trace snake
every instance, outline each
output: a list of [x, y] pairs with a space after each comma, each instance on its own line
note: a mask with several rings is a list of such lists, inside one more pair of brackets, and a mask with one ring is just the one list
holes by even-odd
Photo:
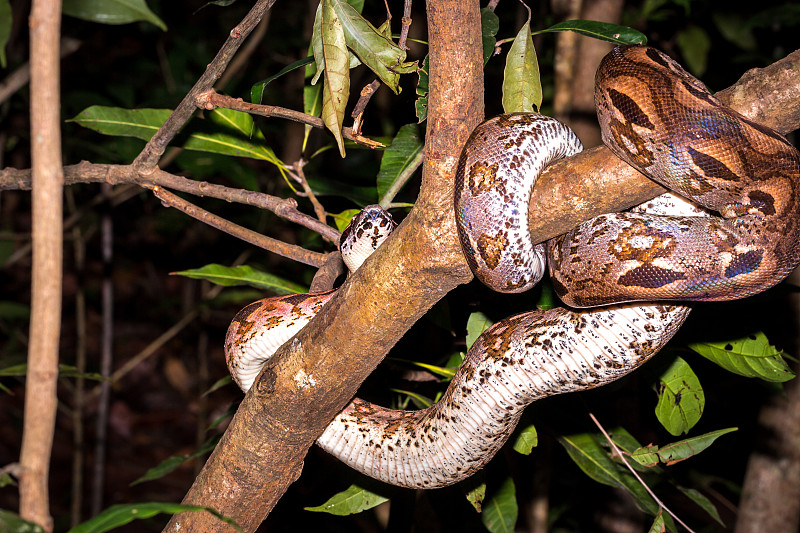
[[[541, 245], [531, 243], [527, 223], [529, 197], [539, 173], [552, 162], [582, 150], [576, 137], [561, 121], [535, 113], [506, 113], [483, 122], [472, 132], [459, 157], [454, 186], [454, 213], [459, 239], [467, 262], [478, 280], [501, 292], [520, 292], [534, 285], [548, 269], [554, 289], [567, 307], [530, 311], [501, 320], [481, 334], [468, 351], [439, 402], [419, 411], [392, 410], [355, 398], [326, 428], [316, 443], [354, 469], [379, 480], [402, 487], [431, 489], [451, 485], [479, 471], [509, 439], [526, 405], [549, 396], [593, 388], [615, 381], [644, 364], [665, 345], [685, 320], [694, 301], [723, 301], [753, 295], [777, 284], [800, 263], [800, 154], [784, 137], [722, 105], [700, 82], [666, 54], [647, 46], [617, 47], [602, 60], [596, 75], [595, 100], [604, 144], [617, 156], [671, 192], [624, 213], [600, 215]], [[247, 307], [234, 318], [226, 339], [227, 360], [235, 380], [246, 391], [268, 354], [266, 330], [287, 329], [286, 335], [270, 343], [276, 348], [321, 308], [331, 292], [303, 299], [298, 295], [262, 300]], [[357, 224], [348, 233], [347, 251], [357, 248], [349, 241], [360, 232]], [[246, 368], [251, 378], [236, 377]], [[257, 351], [259, 364], [248, 362]], [[366, 251], [378, 241], [370, 237]]]

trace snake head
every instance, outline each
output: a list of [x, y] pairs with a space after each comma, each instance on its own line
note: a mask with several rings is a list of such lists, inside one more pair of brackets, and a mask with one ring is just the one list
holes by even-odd
[[354, 217], [342, 233], [339, 244], [343, 260], [350, 271], [355, 272], [361, 265], [388, 237], [397, 225], [390, 214], [379, 205], [368, 205]]

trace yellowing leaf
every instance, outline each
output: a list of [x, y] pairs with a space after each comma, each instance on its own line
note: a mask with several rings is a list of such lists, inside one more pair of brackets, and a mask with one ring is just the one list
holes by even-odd
[[349, 61], [342, 24], [332, 5], [332, 0], [322, 0], [321, 9], [321, 29], [322, 51], [324, 58], [324, 80], [322, 117], [326, 126], [333, 134], [337, 142], [341, 156], [345, 157], [344, 142], [341, 131], [350, 88], [349, 71]]
[[542, 101], [542, 90], [536, 54], [531, 35], [530, 26], [526, 23], [516, 36], [508, 53], [504, 73], [502, 104], [505, 112], [531, 112], [538, 111]]

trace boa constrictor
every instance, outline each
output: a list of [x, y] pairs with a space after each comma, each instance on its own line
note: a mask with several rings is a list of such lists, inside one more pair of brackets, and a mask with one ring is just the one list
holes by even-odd
[[[642, 300], [725, 300], [751, 295], [777, 283], [800, 262], [797, 240], [800, 235], [800, 155], [783, 137], [720, 105], [695, 78], [662, 53], [647, 47], [617, 48], [603, 60], [597, 75], [596, 100], [604, 140], [614, 153], [666, 187], [721, 215], [715, 218], [683, 201], [666, 195], [630, 213], [599, 216], [546, 244], [554, 286], [568, 306], [590, 306]], [[394, 411], [355, 398], [327, 428], [317, 444], [359, 471], [392, 484], [418, 488], [433, 488], [455, 483], [480, 469], [506, 441], [528, 403], [548, 396], [595, 387], [617, 379], [641, 365], [667, 342], [689, 313], [687, 306], [660, 303], [644, 305], [615, 305], [584, 311], [565, 309], [538, 310], [502, 320], [482, 334], [469, 351], [440, 402], [422, 411]], [[464, 253], [477, 277], [505, 291], [517, 291], [536, 282], [543, 272], [542, 250], [528, 244], [526, 195], [542, 168], [551, 160], [574, 153], [581, 147], [569, 130], [555, 120], [537, 115], [502, 115], [479, 125], [466, 143], [459, 163], [455, 194], [456, 217]], [[235, 377], [238, 357], [248, 357], [247, 339], [259, 336], [258, 328], [274, 321], [263, 313], [273, 304], [257, 303], [240, 312], [232, 324], [225, 344]]]

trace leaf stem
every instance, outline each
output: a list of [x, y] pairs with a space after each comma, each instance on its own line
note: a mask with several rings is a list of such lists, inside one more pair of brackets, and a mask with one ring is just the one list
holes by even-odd
[[589, 416], [604, 436], [617, 456], [620, 460], [639, 482], [658, 505], [671, 516], [690, 533], [696, 533], [687, 525], [660, 500], [639, 475], [630, 465], [622, 452], [617, 446], [595, 416], [590, 411]]

